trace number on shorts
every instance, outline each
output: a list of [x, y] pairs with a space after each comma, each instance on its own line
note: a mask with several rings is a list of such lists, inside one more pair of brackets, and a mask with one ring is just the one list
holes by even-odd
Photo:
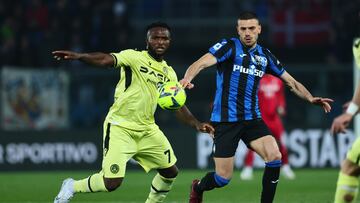
[[165, 155], [168, 154], [168, 163], [170, 163], [171, 162], [170, 149], [166, 150], [164, 153]]

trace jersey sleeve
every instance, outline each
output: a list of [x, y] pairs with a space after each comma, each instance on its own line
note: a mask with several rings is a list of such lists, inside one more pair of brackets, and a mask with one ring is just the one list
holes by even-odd
[[114, 63], [114, 67], [117, 68], [118, 68], [122, 66], [127, 66], [131, 67], [131, 64], [135, 61], [136, 55], [137, 55], [135, 50], [131, 49], [126, 49], [128, 50], [124, 50], [118, 53], [111, 53], [111, 54], [113, 57], [115, 62]]
[[223, 40], [219, 42], [214, 45], [209, 49], [209, 53], [210, 53], [216, 58], [218, 63], [220, 63], [226, 60], [227, 59], [231, 58], [232, 54], [235, 53], [235, 44], [233, 40], [231, 40], [223, 39]]
[[267, 49], [266, 48], [264, 53], [266, 54], [268, 61], [267, 67], [265, 72], [270, 74], [278, 77], [282, 75], [285, 70], [284, 66], [283, 66], [277, 58]]

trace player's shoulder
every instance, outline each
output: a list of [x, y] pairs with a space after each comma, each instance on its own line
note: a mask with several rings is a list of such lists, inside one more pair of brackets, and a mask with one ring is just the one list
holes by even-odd
[[127, 54], [131, 55], [136, 54], [140, 54], [138, 53], [142, 52], [136, 49], [126, 49], [124, 50], [123, 50], [119, 53], [123, 54]]
[[125, 50], [121, 50], [120, 52], [116, 52], [110, 53], [116, 57], [130, 57], [138, 54], [140, 52], [134, 49], [123, 49]]
[[261, 45], [262, 44], [257, 44], [256, 47], [257, 45], [257, 49], [263, 50], [261, 51], [266, 54], [271, 54], [271, 53], [270, 49], [266, 47]]

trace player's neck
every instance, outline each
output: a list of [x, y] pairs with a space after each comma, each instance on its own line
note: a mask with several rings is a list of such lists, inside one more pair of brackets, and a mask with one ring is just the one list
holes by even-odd
[[248, 46], [246, 45], [242, 42], [241, 41], [240, 39], [240, 41], [241, 43], [244, 48], [245, 46], [245, 50], [248, 51], [252, 50], [253, 49], [257, 46], [257, 43], [255, 43], [251, 46]]
[[159, 62], [161, 62], [163, 60], [163, 56], [162, 55], [158, 55], [149, 50], [147, 50], [148, 53], [150, 57]]

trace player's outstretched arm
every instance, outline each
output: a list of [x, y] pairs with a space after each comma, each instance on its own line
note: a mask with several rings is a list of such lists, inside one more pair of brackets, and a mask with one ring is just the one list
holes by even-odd
[[214, 129], [209, 123], [202, 123], [197, 120], [186, 106], [184, 105], [183, 107], [176, 111], [176, 115], [178, 119], [187, 124], [193, 127], [197, 130], [201, 132], [208, 133], [211, 135], [213, 135], [215, 130]]
[[307, 101], [312, 104], [321, 106], [324, 110], [326, 114], [327, 113], [331, 111], [330, 101], [331, 102], [333, 102], [333, 100], [329, 98], [315, 97], [313, 97], [309, 91], [299, 82], [294, 79], [290, 74], [285, 71], [281, 76], [281, 78], [284, 82], [290, 89], [291, 91], [299, 97]]
[[179, 81], [182, 86], [189, 89], [193, 88], [194, 86], [191, 82], [196, 76], [200, 71], [217, 63], [217, 61], [215, 57], [212, 54], [208, 53], [204, 55], [199, 59], [189, 66], [184, 76], [184, 78]]
[[87, 64], [98, 66], [106, 67], [113, 66], [114, 64], [114, 58], [109, 54], [99, 52], [89, 53], [79, 53], [71, 51], [63, 50], [59, 50], [51, 52], [56, 60], [79, 60]]

